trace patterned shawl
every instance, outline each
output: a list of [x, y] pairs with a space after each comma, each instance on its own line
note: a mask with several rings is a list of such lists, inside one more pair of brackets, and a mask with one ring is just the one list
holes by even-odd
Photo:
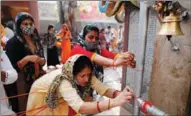
[[80, 97], [84, 100], [88, 95], [90, 91], [92, 76], [89, 80], [88, 84], [84, 87], [83, 86], [84, 91], [83, 92], [79, 90], [79, 85], [76, 84], [76, 81], [73, 75], [73, 67], [77, 59], [81, 57], [82, 56], [84, 55], [75, 55], [71, 57], [70, 57], [63, 66], [62, 73], [62, 74], [56, 76], [52, 83], [51, 84], [49, 88], [48, 93], [46, 99], [47, 106], [52, 109], [54, 109], [59, 105], [58, 102], [58, 94], [56, 93], [58, 88], [59, 87], [61, 83], [64, 79], [69, 81], [72, 85], [73, 88], [75, 88]]
[[47, 47], [51, 49], [52, 48], [56, 45], [56, 37], [54, 33], [45, 33], [44, 36], [43, 40], [43, 44], [47, 45]]
[[[25, 80], [27, 83], [31, 83], [32, 82], [37, 78], [41, 76], [45, 73], [43, 70], [41, 65], [39, 63], [39, 69], [37, 69], [39, 72], [38, 77], [35, 77], [35, 64], [33, 63], [29, 63], [24, 67], [23, 71], [25, 76]], [[34, 54], [40, 56], [40, 57], [44, 57], [44, 53], [43, 48], [40, 42], [40, 38], [38, 36], [34, 35], [30, 38], [32, 38], [32, 40], [36, 47], [37, 48]], [[26, 51], [27, 51], [27, 55], [33, 55], [33, 53], [30, 48], [25, 39], [23, 38], [25, 37], [19, 37], [21, 36], [17, 35], [17, 39], [19, 39], [19, 41], [23, 44]]]

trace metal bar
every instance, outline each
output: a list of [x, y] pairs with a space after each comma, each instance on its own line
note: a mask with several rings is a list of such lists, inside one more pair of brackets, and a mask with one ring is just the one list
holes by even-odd
[[166, 116], [169, 114], [167, 114], [154, 106], [151, 104], [149, 105], [145, 103], [147, 102], [141, 99], [139, 97], [136, 101], [138, 106], [139, 106], [142, 110], [144, 106], [146, 111], [146, 112], [150, 113], [152, 115], [162, 116]]
[[[125, 15], [124, 30], [124, 40], [123, 51], [128, 51], [129, 36], [129, 19], [130, 15], [129, 17], [130, 13], [128, 7], [128, 2], [125, 2], [124, 8], [125, 10]], [[122, 86], [122, 90], [125, 88], [126, 84], [126, 77], [127, 67], [123, 67], [122, 74], [122, 83], [123, 81]]]
[[[135, 84], [135, 95], [138, 97], [140, 97], [141, 93], [142, 83], [143, 79], [144, 65], [145, 59], [146, 43], [147, 39], [146, 34], [147, 34], [148, 18], [148, 6], [146, 2], [144, 1], [140, 1], [140, 5], [139, 18], [139, 32], [138, 39], [139, 39], [138, 41], [140, 42], [139, 47], [139, 54], [135, 55], [141, 60], [137, 60], [136, 63], [136, 68], [142, 70], [141, 72], [138, 72], [134, 75], [136, 75]], [[138, 115], [140, 114], [139, 110], [139, 106], [135, 103], [137, 101], [134, 101], [134, 115]]]

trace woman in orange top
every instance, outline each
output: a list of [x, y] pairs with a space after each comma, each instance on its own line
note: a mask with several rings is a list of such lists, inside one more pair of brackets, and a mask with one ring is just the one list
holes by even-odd
[[1, 25], [1, 33], [0, 38], [2, 38], [1, 45], [3, 48], [4, 48], [6, 44], [3, 40], [3, 39], [5, 35], [5, 30], [2, 24]]
[[63, 64], [64, 64], [70, 55], [71, 49], [71, 40], [70, 42], [71, 37], [71, 33], [67, 24], [63, 24], [60, 30], [57, 35], [57, 38], [60, 38], [62, 42], [61, 47], [62, 50], [61, 55], [61, 60]]

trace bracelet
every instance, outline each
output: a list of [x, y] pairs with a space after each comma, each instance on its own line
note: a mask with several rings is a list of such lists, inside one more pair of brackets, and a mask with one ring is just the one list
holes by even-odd
[[108, 111], [110, 108], [110, 100], [109, 98], [108, 107]]
[[113, 98], [117, 97], [117, 94], [121, 91], [115, 90], [113, 93]]
[[114, 63], [115, 61], [114, 59], [112, 65], [113, 69], [115, 69]]
[[98, 112], [101, 112], [99, 105], [99, 101], [97, 101], [97, 108]]
[[112, 65], [113, 67], [113, 69], [115, 69], [114, 66], [115, 59], [116, 61], [117, 59], [120, 55], [121, 54], [117, 54], [114, 58], [113, 60], [114, 60]]
[[39, 64], [37, 63], [34, 64], [35, 70], [37, 70], [38, 72], [39, 68]]
[[20, 70], [22, 66], [22, 65], [20, 61], [19, 62], [18, 60], [17, 65], [19, 68]]

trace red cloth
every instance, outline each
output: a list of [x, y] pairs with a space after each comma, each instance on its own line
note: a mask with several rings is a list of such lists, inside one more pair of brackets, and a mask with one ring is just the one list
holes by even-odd
[[75, 116], [77, 113], [69, 106], [68, 116]]
[[115, 54], [111, 52], [104, 48], [101, 48], [101, 55], [107, 58], [114, 59], [117, 54]]
[[[70, 56], [76, 55], [77, 54], [81, 54], [85, 55], [91, 59], [93, 57], [94, 53], [95, 52], [91, 52], [86, 50], [81, 46], [79, 45], [75, 45], [72, 50], [70, 54]], [[101, 55], [104, 57], [111, 58], [109, 59], [114, 59], [116, 55], [116, 54], [113, 53], [106, 50], [107, 49], [102, 48], [101, 51]]]
[[86, 50], [81, 46], [79, 45], [75, 45], [72, 50], [70, 54], [70, 56], [76, 55], [77, 54], [81, 54], [85, 55], [91, 59], [91, 57], [92, 57], [94, 53]]

